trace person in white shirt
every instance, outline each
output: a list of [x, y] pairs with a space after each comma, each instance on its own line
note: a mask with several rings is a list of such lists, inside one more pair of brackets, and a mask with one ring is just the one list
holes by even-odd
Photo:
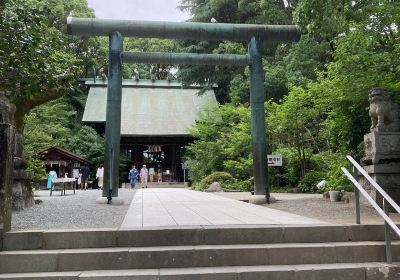
[[98, 188], [101, 190], [103, 188], [103, 184], [104, 170], [103, 164], [100, 164], [99, 168], [97, 170], [96, 174], [96, 178], [98, 181]]
[[142, 185], [142, 189], [143, 187], [147, 188], [147, 184], [148, 176], [149, 173], [147, 167], [146, 169], [146, 165], [143, 165], [143, 166], [140, 171], [140, 176]]

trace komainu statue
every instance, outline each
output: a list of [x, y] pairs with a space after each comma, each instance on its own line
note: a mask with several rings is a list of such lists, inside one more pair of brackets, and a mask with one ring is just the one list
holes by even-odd
[[400, 132], [400, 111], [399, 107], [391, 98], [390, 92], [383, 88], [373, 88], [369, 93], [369, 101], [370, 105], [369, 110], [369, 115], [371, 118], [371, 131]]

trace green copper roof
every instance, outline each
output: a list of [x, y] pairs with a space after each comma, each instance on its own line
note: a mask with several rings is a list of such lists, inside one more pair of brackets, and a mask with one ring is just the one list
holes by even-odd
[[[202, 110], [206, 107], [218, 105], [213, 90], [209, 90], [199, 96], [199, 87], [182, 88], [180, 84], [175, 82], [142, 80], [138, 81], [130, 80], [124, 80], [123, 84], [122, 95], [121, 135], [130, 136], [165, 136], [189, 135], [188, 128], [192, 126]], [[106, 118], [106, 107], [107, 91], [106, 82], [97, 80], [95, 84], [91, 81], [86, 82], [90, 89], [83, 117], [83, 122], [105, 122]]]

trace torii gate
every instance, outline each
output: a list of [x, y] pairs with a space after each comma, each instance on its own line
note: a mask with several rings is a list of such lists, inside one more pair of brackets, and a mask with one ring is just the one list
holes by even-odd
[[[250, 86], [251, 124], [254, 182], [254, 195], [249, 202], [258, 203], [269, 202], [270, 193], [267, 183], [267, 146], [265, 132], [265, 112], [264, 75], [262, 65], [262, 57], [261, 48], [263, 40], [271, 42], [286, 42], [298, 40], [301, 33], [299, 27], [294, 25], [267, 25], [245, 24], [209, 23], [187, 22], [169, 22], [147, 21], [97, 19], [89, 18], [77, 18], [67, 17], [67, 33], [73, 35], [96, 36], [109, 36], [109, 63], [105, 138], [106, 136], [104, 187], [102, 195], [103, 201], [118, 197], [121, 114], [122, 72], [122, 63], [196, 64], [207, 65], [250, 65]], [[248, 55], [219, 54], [169, 53], [137, 53], [123, 52], [123, 36], [129, 37], [174, 39], [210, 40], [219, 41], [224, 40], [248, 42]], [[118, 199], [114, 199], [112, 203], [119, 203]]]

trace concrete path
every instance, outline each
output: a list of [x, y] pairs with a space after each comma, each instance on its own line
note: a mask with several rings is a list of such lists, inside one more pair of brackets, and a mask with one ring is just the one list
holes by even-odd
[[282, 225], [289, 224], [296, 225], [327, 224], [324, 222], [265, 207], [254, 205], [223, 197], [202, 192], [180, 189], [165, 188], [163, 189], [138, 189], [132, 201], [121, 227], [122, 229], [130, 228], [184, 226], [205, 225]]

